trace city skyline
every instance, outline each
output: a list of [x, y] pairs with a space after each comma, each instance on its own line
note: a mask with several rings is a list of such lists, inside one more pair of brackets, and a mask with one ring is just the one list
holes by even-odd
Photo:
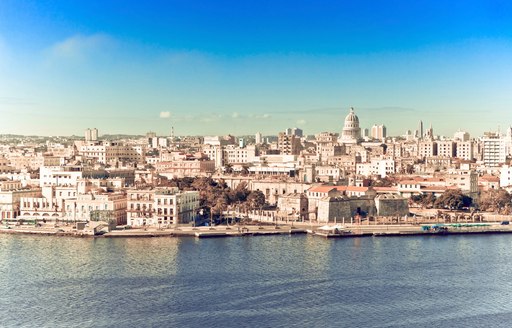
[[0, 134], [81, 135], [86, 127], [97, 127], [102, 134], [144, 134], [150, 130], [168, 136], [172, 125], [176, 135], [275, 134], [289, 127], [300, 127], [306, 135], [327, 131], [340, 133], [350, 107], [354, 107], [360, 119], [362, 128], [370, 128], [375, 124], [385, 124], [389, 135], [403, 135], [407, 129], [414, 132], [420, 119], [426, 127], [432, 124], [435, 134], [450, 136], [459, 129], [466, 130], [475, 138], [485, 131], [505, 130], [512, 123], [511, 106], [512, 40], [511, 4], [497, 1], [473, 1], [456, 4], [363, 1], [356, 4], [342, 1], [258, 3], [202, 2], [188, 3], [177, 1], [125, 6], [117, 2], [50, 3], [38, 1], [2, 1], [0, 9]]

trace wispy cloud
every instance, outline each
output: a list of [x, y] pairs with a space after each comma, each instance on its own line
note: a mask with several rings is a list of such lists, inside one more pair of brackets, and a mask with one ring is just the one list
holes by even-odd
[[240, 114], [237, 112], [233, 112], [231, 116], [231, 117], [235, 119], [240, 118]]
[[201, 115], [200, 121], [206, 123], [218, 122], [219, 121], [223, 118], [223, 116], [222, 114], [214, 113], [209, 113], [211, 114], [207, 114]]
[[79, 59], [83, 59], [96, 52], [113, 46], [115, 42], [113, 38], [105, 34], [99, 33], [98, 34], [86, 35], [75, 35], [67, 38], [54, 44], [49, 48], [49, 52], [52, 57], [62, 59], [70, 59], [74, 60]]
[[271, 115], [267, 113], [263, 114], [249, 114], [248, 117], [252, 119], [267, 119], [271, 118]]
[[296, 124], [300, 126], [302, 126], [306, 124], [308, 122], [304, 119], [300, 119], [296, 121]]
[[159, 117], [163, 119], [167, 119], [171, 117], [171, 113], [168, 111], [162, 111], [161, 113], [160, 111]]

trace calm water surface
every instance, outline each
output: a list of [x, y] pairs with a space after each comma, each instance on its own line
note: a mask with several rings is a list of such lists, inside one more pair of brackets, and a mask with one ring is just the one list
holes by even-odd
[[171, 238], [131, 239], [83, 239], [40, 236], [0, 235], [0, 327], [220, 327], [512, 327], [512, 235], [478, 236], [446, 236], [348, 239], [328, 240], [306, 236], [276, 236], [215, 239]]

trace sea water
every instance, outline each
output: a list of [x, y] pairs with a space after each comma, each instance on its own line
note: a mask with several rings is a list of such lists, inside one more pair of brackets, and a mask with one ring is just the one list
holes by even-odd
[[512, 327], [512, 235], [380, 237], [329, 239], [300, 235], [219, 238], [215, 239], [169, 238], [96, 239], [2, 234], [0, 240], [0, 326], [5, 327], [414, 327]]

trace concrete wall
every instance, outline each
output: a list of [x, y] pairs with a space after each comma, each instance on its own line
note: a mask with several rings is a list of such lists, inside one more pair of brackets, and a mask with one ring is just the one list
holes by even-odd
[[407, 199], [396, 195], [383, 195], [375, 198], [375, 203], [379, 216], [403, 216], [409, 214], [409, 209]]

